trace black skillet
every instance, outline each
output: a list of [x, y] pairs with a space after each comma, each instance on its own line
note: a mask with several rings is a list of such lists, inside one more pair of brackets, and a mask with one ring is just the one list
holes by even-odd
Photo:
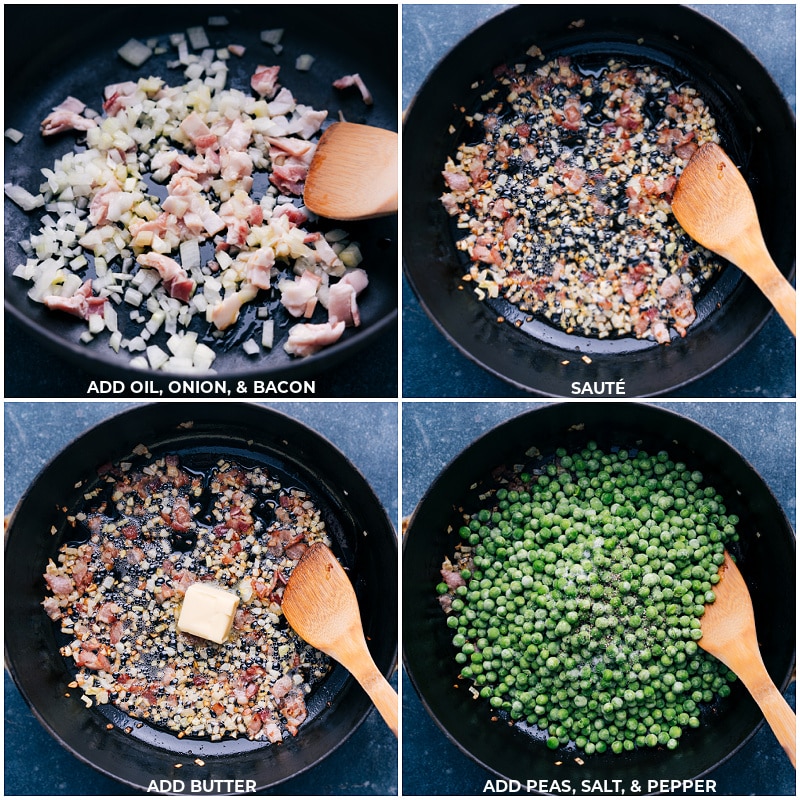
[[[148, 723], [140, 726], [109, 705], [86, 708], [76, 692], [69, 693], [70, 666], [58, 651], [67, 642], [39, 606], [46, 590], [41, 575], [64, 541], [74, 541], [75, 532], [66, 520], [67, 513], [81, 505], [84, 491], [97, 479], [97, 467], [129, 456], [136, 445], [144, 442], [153, 453], [178, 453], [186, 464], [204, 471], [223, 456], [243, 465], [260, 465], [283, 477], [284, 484], [306, 488], [318, 504], [337, 554], [354, 583], [371, 652], [383, 674], [391, 675], [396, 661], [396, 536], [375, 494], [352, 463], [326, 439], [284, 414], [257, 406], [233, 404], [189, 405], [184, 404], [138, 406], [107, 420], [80, 436], [45, 467], [21, 499], [9, 521], [5, 551], [6, 661], [11, 675], [34, 714], [55, 739], [77, 757], [108, 776], [145, 791], [152, 781], [201, 780], [254, 780], [258, 789], [274, 786], [314, 766], [346, 740], [372, 710], [369, 698], [338, 664], [308, 698], [309, 717], [296, 737], [278, 746], [243, 739], [214, 742], [178, 737]], [[26, 625], [12, 624], [24, 618]]]
[[573, 395], [573, 383], [624, 381], [627, 396], [655, 396], [684, 385], [714, 369], [743, 347], [763, 324], [771, 308], [754, 286], [735, 269], [727, 269], [698, 302], [698, 319], [684, 339], [674, 337], [668, 347], [630, 338], [601, 339], [567, 334], [539, 320], [516, 327], [511, 322], [497, 323], [498, 315], [514, 321], [520, 315], [501, 302], [491, 305], [478, 302], [461, 279], [464, 262], [453, 246], [458, 234], [438, 200], [443, 191], [442, 166], [460, 143], [475, 137], [464, 129], [462, 109], [476, 110], [498, 64], [525, 62], [525, 51], [535, 43], [547, 57], [561, 54], [593, 60], [610, 55], [657, 64], [695, 85], [712, 106], [724, 146], [741, 166], [755, 196], [766, 241], [781, 271], [791, 278], [794, 272], [794, 117], [773, 80], [745, 46], [717, 24], [689, 8], [676, 5], [633, 5], [618, 6], [524, 5], [500, 13], [463, 39], [433, 70], [409, 106], [404, 125], [404, 271], [422, 307], [449, 342], [488, 371], [519, 388], [543, 395]]
[[705, 480], [725, 497], [728, 510], [739, 515], [741, 541], [732, 548], [752, 595], [762, 657], [777, 686], [787, 687], [794, 667], [795, 635], [794, 587], [795, 583], [794, 533], [783, 511], [764, 481], [739, 453], [717, 435], [693, 421], [668, 410], [642, 404], [585, 402], [550, 405], [513, 417], [479, 437], [444, 468], [417, 505], [409, 521], [403, 545], [403, 656], [405, 668], [428, 713], [452, 743], [493, 774], [522, 782], [523, 792], [527, 779], [571, 780], [574, 788], [583, 780], [621, 780], [624, 787], [634, 781], [690, 779], [703, 776], [735, 754], [752, 736], [763, 720], [761, 712], [740, 684], [703, 714], [701, 728], [685, 732], [676, 751], [663, 749], [585, 756], [567, 748], [549, 752], [543, 740], [501, 721], [492, 721], [492, 710], [474, 700], [465, 681], [458, 681], [451, 632], [447, 627], [435, 591], [443, 556], [453, 554], [462, 515], [477, 507], [478, 495], [495, 485], [492, 470], [531, 462], [524, 453], [535, 446], [545, 462], [558, 447], [580, 448], [593, 438], [603, 449], [614, 446], [667, 452], [704, 473]]
[[[149, 10], [129, 5], [78, 6], [66, 5], [40, 7], [33, 36], [28, 8], [6, 7], [6, 73], [15, 77], [6, 86], [6, 125], [26, 133], [20, 144], [5, 143], [5, 182], [17, 183], [36, 193], [42, 180], [39, 170], [73, 148], [75, 136], [69, 133], [43, 140], [39, 133], [39, 122], [68, 95], [76, 96], [95, 109], [100, 109], [105, 84], [156, 74], [174, 86], [185, 82], [182, 71], [165, 66], [176, 59], [176, 51], [153, 57], [137, 70], [117, 57], [116, 50], [132, 36], [144, 41], [157, 36], [163, 44], [169, 34], [202, 24], [214, 48], [240, 43], [248, 48], [243, 58], [230, 58], [227, 86], [250, 92], [249, 79], [258, 64], [281, 65], [280, 82], [292, 90], [298, 102], [329, 111], [327, 125], [342, 113], [346, 119], [395, 130], [397, 125], [397, 11], [393, 6], [329, 6], [273, 5], [223, 6], [160, 5]], [[308, 359], [294, 359], [282, 350], [289, 318], [275, 300], [262, 298], [273, 310], [276, 323], [276, 346], [258, 357], [248, 356], [240, 347], [256, 327], [255, 307], [245, 310], [240, 324], [218, 346], [213, 367], [220, 376], [235, 378], [259, 376], [305, 378], [343, 361], [372, 343], [379, 334], [395, 326], [397, 313], [397, 219], [393, 217], [347, 225], [321, 220], [321, 230], [344, 226], [360, 244], [371, 284], [359, 299], [362, 327], [347, 330], [339, 342]], [[42, 214], [25, 214], [8, 199], [5, 204], [5, 308], [24, 328], [65, 358], [104, 378], [143, 377], [128, 367], [131, 354], [116, 355], [103, 335], [87, 346], [78, 340], [85, 327], [65, 314], [53, 314], [25, 296], [31, 284], [10, 276], [15, 266], [26, 258], [17, 243], [35, 231], [32, 221]], [[373, 106], [365, 106], [357, 90], [338, 91], [330, 85], [335, 78], [358, 71], [375, 97]], [[283, 50], [278, 56], [259, 39], [261, 30], [284, 28]], [[295, 70], [295, 57], [308, 53], [316, 59], [308, 73]], [[230, 22], [225, 28], [207, 25], [209, 17], [222, 15]], [[207, 324], [194, 323], [201, 337], [209, 332]], [[325, 321], [321, 310], [312, 322]]]

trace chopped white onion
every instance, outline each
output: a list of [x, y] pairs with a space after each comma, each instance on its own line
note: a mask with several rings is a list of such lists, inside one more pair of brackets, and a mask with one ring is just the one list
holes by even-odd
[[15, 143], [17, 143], [24, 138], [24, 134], [18, 130], [10, 127], [5, 130], [4, 134], [6, 138]]
[[195, 26], [187, 29], [186, 33], [191, 47], [196, 50], [201, 50], [209, 47], [209, 41], [206, 32], [202, 26]]
[[274, 320], [268, 319], [262, 325], [262, 336], [261, 345], [266, 349], [270, 349], [273, 347], [274, 339]]
[[242, 345], [243, 350], [249, 355], [256, 355], [260, 352], [260, 348], [257, 342], [252, 339], [247, 339]]
[[284, 29], [280, 28], [278, 29], [274, 29], [261, 31], [260, 36], [262, 42], [272, 45], [278, 45], [283, 37]]
[[151, 48], [136, 39], [131, 38], [117, 51], [119, 56], [125, 61], [135, 67], [139, 67], [152, 56], [153, 52]]
[[298, 71], [306, 71], [310, 70], [315, 60], [313, 56], [309, 54], [302, 54], [296, 58], [295, 67]]
[[22, 187], [9, 183], [5, 183], [4, 190], [6, 195], [23, 210], [28, 211], [38, 208], [44, 205], [44, 197], [40, 194], [35, 196]]

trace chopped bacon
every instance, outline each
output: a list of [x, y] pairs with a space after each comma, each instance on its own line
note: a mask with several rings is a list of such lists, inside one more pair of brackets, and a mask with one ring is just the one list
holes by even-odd
[[47, 597], [41, 604], [50, 619], [57, 620], [63, 616], [58, 600], [54, 597]]
[[315, 143], [293, 137], [268, 137], [267, 140], [270, 146], [270, 150], [278, 151], [275, 155], [284, 154], [300, 160], [307, 164], [310, 164], [316, 149]]
[[333, 87], [341, 90], [354, 86], [359, 90], [363, 101], [368, 106], [373, 104], [373, 98], [368, 88], [357, 72], [352, 74], [343, 76], [332, 83]]
[[275, 94], [278, 84], [278, 78], [280, 69], [279, 65], [270, 67], [259, 65], [250, 80], [251, 88], [259, 95], [263, 97], [272, 98]]
[[451, 190], [458, 192], [468, 191], [471, 185], [469, 178], [465, 175], [459, 173], [455, 173], [447, 171], [443, 171], [442, 174], [446, 183]]
[[64, 297], [56, 295], [52, 295], [44, 297], [44, 303], [49, 309], [59, 310], [87, 320], [93, 314], [102, 315], [107, 298], [92, 296], [92, 279], [87, 279], [77, 291], [71, 297]]
[[273, 164], [273, 170], [270, 176], [270, 182], [277, 187], [280, 191], [284, 193], [298, 196], [302, 195], [304, 185], [308, 172], [308, 165], [303, 161], [296, 158], [288, 158], [281, 164]]
[[106, 602], [97, 611], [96, 616], [99, 621], [110, 625], [117, 621], [119, 615], [123, 609], [118, 604], [111, 602]]
[[229, 150], [244, 151], [249, 145], [252, 137], [252, 133], [249, 127], [240, 119], [236, 117], [230, 124], [226, 132], [219, 135], [219, 139], [220, 149], [225, 148]]
[[347, 284], [340, 282], [330, 287], [328, 294], [328, 322], [335, 323], [343, 320], [346, 326], [360, 326], [360, 317], [356, 299], [356, 293], [354, 288]]
[[177, 532], [185, 532], [190, 529], [192, 522], [192, 517], [190, 512], [188, 498], [180, 496], [175, 499], [170, 517], [170, 527]]
[[245, 270], [245, 277], [248, 282], [259, 289], [269, 289], [271, 285], [271, 270], [275, 263], [275, 254], [271, 247], [262, 247], [252, 252], [248, 257]]
[[238, 318], [242, 306], [257, 296], [258, 288], [246, 282], [243, 282], [240, 289], [229, 294], [219, 303], [212, 309], [211, 316], [212, 321], [218, 330], [225, 330], [234, 324]]
[[459, 571], [455, 569], [446, 569], [442, 568], [440, 573], [444, 581], [451, 590], [467, 584], [465, 580]]
[[196, 287], [194, 280], [190, 279], [187, 273], [177, 262], [165, 255], [153, 252], [139, 254], [136, 261], [143, 266], [156, 269], [161, 277], [162, 281], [170, 296], [187, 303]]
[[202, 119], [197, 112], [194, 111], [180, 122], [179, 128], [195, 147], [198, 152], [210, 148], [215, 147], [218, 143], [218, 139], [216, 135], [212, 133], [208, 126]]
[[292, 736], [296, 736], [300, 725], [307, 719], [307, 710], [304, 698], [302, 694], [299, 690], [293, 690], [283, 697], [279, 702], [279, 709], [285, 720], [287, 729]]
[[58, 574], [53, 574], [48, 572], [44, 574], [44, 578], [50, 590], [56, 595], [65, 597], [71, 594], [74, 590], [74, 583], [70, 577]]
[[507, 240], [511, 239], [517, 230], [519, 225], [519, 221], [517, 217], [513, 216], [509, 216], [506, 220], [503, 226], [503, 238]]
[[97, 122], [93, 119], [89, 119], [73, 111], [62, 109], [53, 110], [41, 123], [41, 134], [44, 136], [50, 136], [63, 132], [72, 130], [79, 131], [88, 131], [97, 126]]
[[561, 56], [557, 58], [559, 82], [571, 88], [580, 82], [580, 76], [572, 70], [571, 63], [571, 59], [567, 56]]
[[140, 94], [136, 83], [132, 81], [127, 81], [119, 83], [107, 85], [104, 90], [104, 96], [103, 109], [110, 118], [121, 112], [137, 101]]
[[293, 317], [312, 316], [317, 300], [317, 292], [321, 283], [322, 278], [306, 269], [301, 276], [292, 281], [285, 280], [280, 282], [278, 286], [281, 292], [280, 302], [289, 312]]
[[302, 356], [310, 355], [334, 343], [340, 339], [345, 329], [344, 320], [334, 323], [329, 322], [320, 324], [302, 323], [296, 324], [290, 329], [288, 338], [284, 345], [284, 350], [291, 355]]
[[579, 130], [582, 120], [582, 106], [580, 97], [572, 95], [565, 100], [563, 111], [555, 109], [553, 113], [557, 124], [567, 130], [574, 131]]
[[659, 287], [658, 291], [658, 295], [663, 298], [669, 298], [677, 294], [681, 289], [683, 284], [679, 276], [674, 274], [672, 274], [663, 281]]
[[587, 175], [585, 171], [579, 167], [575, 167], [566, 170], [561, 174], [566, 190], [576, 195], [587, 181]]
[[248, 153], [235, 150], [224, 148], [220, 148], [220, 174], [224, 181], [237, 182], [251, 175], [253, 168], [253, 162]]
[[94, 639], [90, 639], [81, 643], [79, 651], [73, 655], [76, 665], [80, 667], [85, 667], [91, 670], [111, 671], [112, 667], [111, 663], [106, 655], [100, 651], [102, 647], [101, 643]]

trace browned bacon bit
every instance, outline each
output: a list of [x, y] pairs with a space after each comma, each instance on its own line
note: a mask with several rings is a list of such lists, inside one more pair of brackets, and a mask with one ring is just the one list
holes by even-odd
[[[284, 487], [264, 470], [223, 463], [199, 473], [188, 470], [174, 454], [159, 458], [142, 454], [144, 463], [109, 466], [99, 477], [108, 487], [87, 495], [87, 505], [74, 515], [84, 526], [87, 542], [62, 546], [56, 562], [50, 561], [43, 576], [48, 592], [42, 603], [45, 614], [57, 622], [68, 643], [60, 651], [74, 661], [75, 679], [69, 686], [81, 689], [84, 704], [111, 703], [130, 716], [170, 730], [179, 737], [206, 737], [213, 740], [241, 736], [277, 743], [295, 734], [307, 715], [304, 697], [329, 670], [329, 659], [302, 641], [282, 621], [281, 601], [290, 574], [308, 544], [320, 541], [330, 544], [321, 515], [306, 492]], [[240, 596], [232, 631], [222, 646], [177, 631], [176, 621], [185, 592], [196, 581], [210, 581]]]
[[611, 59], [604, 67], [577, 64], [563, 55], [550, 61], [536, 60], [532, 68], [502, 65], [493, 72], [498, 84], [484, 95], [485, 106], [465, 119], [478, 139], [461, 145], [442, 171], [446, 190], [440, 199], [447, 213], [454, 218], [461, 235], [456, 245], [471, 260], [467, 270], [460, 266], [462, 280], [469, 282], [479, 300], [506, 299], [528, 316], [539, 316], [571, 332], [594, 336], [631, 335], [668, 344], [671, 330], [681, 337], [696, 318], [694, 297], [720, 268], [720, 260], [688, 238], [671, 215], [670, 203], [682, 168], [701, 143], [717, 139], [715, 123], [704, 102], [690, 85], [675, 86], [670, 77], [652, 66], [631, 66]]

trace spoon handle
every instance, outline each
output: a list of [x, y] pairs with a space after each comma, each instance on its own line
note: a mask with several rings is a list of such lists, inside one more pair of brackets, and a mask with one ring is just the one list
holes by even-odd
[[378, 669], [373, 663], [371, 669], [366, 669], [360, 674], [354, 674], [358, 681], [370, 697], [389, 728], [396, 737], [398, 733], [398, 695]]
[[[752, 278], [770, 302], [789, 328], [796, 337], [796, 293], [794, 288], [778, 268], [766, 249], [766, 245], [760, 240], [757, 247], [747, 248], [750, 252], [743, 256], [740, 265], [743, 271]], [[747, 262], [745, 266], [745, 257]]]
[[761, 709], [780, 744], [787, 754], [793, 766], [796, 767], [796, 715], [769, 676], [759, 656], [758, 662], [751, 662], [751, 668], [746, 673], [743, 669], [740, 677]]

